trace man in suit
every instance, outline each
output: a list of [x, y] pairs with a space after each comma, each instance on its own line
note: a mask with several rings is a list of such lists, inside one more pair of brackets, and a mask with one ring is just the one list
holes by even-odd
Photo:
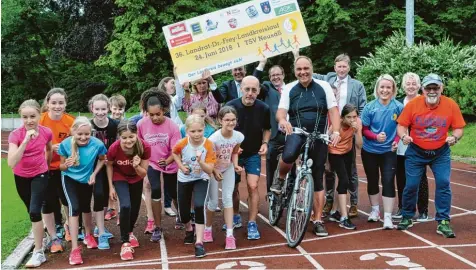
[[[242, 97], [241, 84], [243, 79], [246, 75], [246, 70], [244, 66], [240, 66], [232, 69], [231, 72], [234, 80], [230, 80], [223, 82], [221, 86], [216, 90], [212, 90], [212, 93], [215, 99], [218, 103], [226, 103], [234, 99]], [[253, 76], [260, 78], [262, 75], [262, 71], [266, 63], [266, 59], [263, 59], [258, 66], [253, 72]]]
[[[361, 82], [353, 78], [348, 74], [350, 70], [350, 58], [347, 54], [342, 54], [337, 56], [335, 60], [334, 71], [325, 75], [317, 74], [313, 74], [313, 77], [317, 79], [326, 81], [337, 89], [335, 94], [339, 109], [340, 113], [344, 106], [349, 103], [357, 107], [360, 115], [367, 102], [366, 93], [364, 86]], [[352, 178], [350, 182], [349, 189], [351, 206], [349, 210], [349, 217], [356, 217], [358, 214], [357, 208], [358, 200], [358, 178], [355, 159], [355, 147], [353, 148], [354, 156], [352, 167]], [[335, 173], [326, 170], [326, 204], [324, 208], [324, 213], [328, 213], [332, 208], [334, 199]]]

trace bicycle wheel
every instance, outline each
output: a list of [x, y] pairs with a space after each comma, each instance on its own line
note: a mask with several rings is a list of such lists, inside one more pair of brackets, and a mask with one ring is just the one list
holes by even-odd
[[[268, 202], [269, 206], [268, 216], [270, 225], [274, 226], [278, 224], [280, 218], [281, 218], [283, 210], [282, 203], [282, 195], [277, 195], [273, 193], [275, 192], [270, 192], [269, 194], [269, 198]], [[275, 179], [279, 177], [279, 161], [278, 164], [277, 168], [274, 173], [273, 180], [274, 181], [276, 180]], [[276, 158], [279, 160], [281, 156], [281, 154]]]
[[288, 246], [293, 248], [299, 245], [304, 236], [310, 219], [313, 203], [313, 195], [314, 191], [313, 182], [313, 177], [309, 174], [304, 174], [299, 179], [298, 186], [298, 190], [292, 193], [287, 212], [286, 231], [286, 235]]

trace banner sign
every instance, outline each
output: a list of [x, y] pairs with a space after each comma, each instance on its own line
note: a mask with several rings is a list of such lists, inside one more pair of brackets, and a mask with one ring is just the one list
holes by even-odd
[[200, 78], [203, 71], [207, 68], [213, 74], [219, 73], [237, 67], [258, 61], [264, 57], [268, 58], [291, 51], [295, 48], [301, 48], [311, 45], [300, 11], [297, 0], [254, 0], [163, 27], [163, 32], [174, 64], [177, 68], [178, 77], [181, 82], [190, 81]]

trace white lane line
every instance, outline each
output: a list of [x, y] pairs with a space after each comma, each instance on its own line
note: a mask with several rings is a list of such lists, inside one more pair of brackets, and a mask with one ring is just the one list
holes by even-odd
[[[457, 209], [461, 211], [468, 212], [472, 212], [472, 210], [465, 209], [457, 206], [451, 205], [451, 207]], [[367, 180], [362, 180], [367, 178], [359, 178], [359, 182], [365, 183], [368, 184]], [[435, 202], [434, 200], [430, 199], [429, 200], [429, 201], [434, 202]], [[382, 188], [382, 185], [379, 184], [379, 187]], [[396, 188], [395, 191], [397, 191]]]
[[[450, 184], [452, 184], [456, 185], [470, 188], [475, 189], [476, 189], [476, 186], [472, 186], [459, 183], [452, 181], [450, 181]], [[361, 163], [357, 163], [355, 164], [363, 167], [363, 164]], [[436, 180], [434, 178], [430, 177], [427, 176], [428, 179]]]
[[447, 248], [455, 248], [470, 247], [476, 247], [476, 244], [456, 244], [452, 245], [440, 245], [440, 247]]
[[[160, 242], [159, 240], [160, 246], [160, 250], [162, 265], [162, 269], [167, 270], [169, 269], [168, 262], [168, 256], [164, 235], [162, 235]], [[142, 192], [142, 198], [144, 201], [145, 203], [145, 196]]]
[[323, 240], [345, 236], [354, 235], [369, 232], [381, 230], [383, 230], [383, 228], [379, 227], [381, 228], [376, 228], [364, 230], [358, 230], [346, 233], [331, 235], [324, 237], [314, 238], [310, 239], [306, 239], [301, 242], [311, 242], [316, 241]]
[[[324, 269], [313, 257], [309, 255], [307, 251], [302, 248], [301, 246], [297, 246], [296, 248], [315, 268], [316, 269]], [[258, 216], [270, 226], [273, 228], [286, 239], [286, 234], [279, 228], [275, 226], [271, 226], [268, 219], [262, 215], [263, 214], [258, 213]], [[244, 206], [244, 207], [248, 209], [249, 208], [247, 204], [240, 200], [240, 204]], [[220, 191], [222, 191], [221, 188]]]
[[[476, 269], [476, 264], [468, 260], [463, 257], [448, 250], [428, 240], [407, 230], [403, 230], [401, 231], [427, 244], [434, 248], [436, 248], [445, 253], [461, 261], [462, 262], [467, 264]], [[358, 209], [359, 212], [365, 214], [363, 215], [369, 216], [369, 214], [363, 211], [359, 210]]]
[[473, 171], [461, 169], [455, 168], [450, 168], [453, 170], [464, 172], [476, 174], [476, 171]]

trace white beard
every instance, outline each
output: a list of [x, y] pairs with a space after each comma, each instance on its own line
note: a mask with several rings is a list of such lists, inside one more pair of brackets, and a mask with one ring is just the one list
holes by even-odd
[[433, 105], [438, 103], [439, 102], [439, 98], [438, 96], [432, 97], [428, 96], [426, 97], [426, 101], [428, 104], [432, 104]]

